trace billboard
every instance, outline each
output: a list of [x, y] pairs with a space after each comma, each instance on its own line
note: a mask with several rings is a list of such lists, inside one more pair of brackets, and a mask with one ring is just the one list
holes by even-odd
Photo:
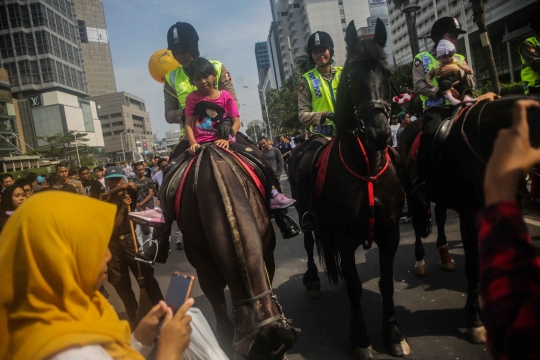
[[383, 5], [386, 6], [386, 0], [369, 0], [369, 5], [370, 7], [375, 6]]
[[375, 32], [375, 27], [363, 27], [359, 29], [359, 36], [361, 40], [372, 39], [374, 38]]

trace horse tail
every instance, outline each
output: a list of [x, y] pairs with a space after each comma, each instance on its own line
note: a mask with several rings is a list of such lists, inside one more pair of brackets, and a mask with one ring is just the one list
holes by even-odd
[[315, 232], [315, 240], [320, 264], [326, 271], [327, 277], [333, 284], [337, 284], [340, 278], [344, 279], [341, 269], [341, 260], [338, 248], [337, 249], [335, 238], [327, 233], [323, 233], [320, 229]]

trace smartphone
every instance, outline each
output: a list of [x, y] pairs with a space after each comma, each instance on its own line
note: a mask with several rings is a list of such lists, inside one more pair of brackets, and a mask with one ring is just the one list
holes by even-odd
[[190, 296], [195, 278], [193, 275], [185, 274], [175, 271], [172, 275], [170, 283], [167, 294], [165, 300], [166, 304], [171, 308], [174, 315], [177, 311], [185, 302]]

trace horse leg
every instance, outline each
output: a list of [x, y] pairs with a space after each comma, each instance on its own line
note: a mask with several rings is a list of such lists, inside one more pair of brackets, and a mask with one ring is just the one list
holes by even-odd
[[310, 298], [316, 298], [320, 296], [320, 279], [318, 275], [318, 269], [315, 263], [314, 258], [314, 248], [315, 242], [313, 232], [304, 232], [304, 247], [306, 251], [308, 258], [308, 270], [304, 273], [303, 278], [303, 283], [307, 290], [308, 296]]
[[414, 274], [417, 276], [423, 276], [427, 275], [427, 267], [424, 260], [425, 254], [425, 252], [422, 240], [420, 236], [415, 233], [415, 254], [416, 262], [414, 268]]
[[479, 278], [478, 274], [479, 268], [478, 260], [479, 254], [477, 241], [476, 228], [474, 223], [477, 212], [469, 209], [460, 213], [460, 228], [465, 255], [465, 271], [468, 282], [466, 309], [468, 317], [467, 329], [468, 331], [468, 340], [472, 343], [481, 344], [486, 342], [486, 331], [480, 318], [479, 293], [479, 288], [478, 284]]
[[[345, 279], [347, 288], [347, 293], [350, 301], [351, 311], [351, 343], [355, 358], [362, 360], [373, 358], [373, 351], [370, 338], [368, 337], [361, 306], [362, 284], [357, 272], [355, 261], [355, 247], [345, 246], [339, 250], [341, 261], [341, 268], [342, 274]], [[341, 239], [343, 244], [355, 244], [352, 239], [347, 240]]]
[[395, 230], [391, 231], [387, 239], [384, 239], [382, 243], [378, 243], [379, 247], [380, 278], [379, 283], [379, 288], [382, 296], [383, 314], [383, 339], [385, 344], [392, 356], [406, 356], [410, 354], [410, 348], [403, 333], [399, 330], [397, 321], [395, 317], [395, 313], [393, 297], [394, 290], [393, 264], [400, 238], [399, 231], [399, 227], [395, 225]]
[[441, 205], [436, 204], [434, 209], [438, 235], [437, 236], [437, 241], [436, 245], [440, 255], [440, 269], [447, 271], [455, 271], [455, 264], [450, 255], [448, 249], [448, 245], [445, 233], [445, 225], [447, 217], [447, 208]]
[[221, 346], [229, 357], [233, 356], [233, 347], [234, 327], [228, 315], [224, 291], [226, 284], [225, 278], [223, 277], [216, 263], [213, 264], [205, 263], [197, 273], [200, 281], [201, 288], [211, 304], [216, 318], [216, 329], [217, 337]]

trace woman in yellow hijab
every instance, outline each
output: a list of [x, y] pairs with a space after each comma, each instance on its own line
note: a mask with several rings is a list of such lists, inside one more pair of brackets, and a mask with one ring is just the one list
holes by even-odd
[[[0, 283], [2, 287], [0, 294], [0, 360], [7, 359], [20, 360], [53, 358], [66, 350], [98, 345], [101, 351], [106, 353], [104, 358], [121, 359], [140, 359], [144, 358], [132, 347], [135, 337], [131, 336], [128, 323], [120, 320], [111, 306], [98, 290], [105, 277], [107, 261], [111, 259], [108, 244], [112, 233], [116, 210], [114, 205], [78, 195], [55, 191], [50, 191], [31, 197], [11, 216], [2, 232], [0, 240]], [[150, 316], [155, 332], [149, 342], [155, 337], [158, 318], [167, 315], [162, 329], [162, 340], [169, 339], [171, 334], [163, 335], [167, 328], [174, 333], [175, 326], [168, 326], [172, 317], [171, 311], [162, 301], [140, 322], [148, 327]], [[167, 340], [158, 347], [158, 358], [162, 348], [172, 349]], [[187, 323], [184, 332], [189, 330], [189, 316], [183, 316], [182, 323]], [[190, 299], [184, 312], [194, 302]], [[173, 317], [176, 321], [181, 310]]]

